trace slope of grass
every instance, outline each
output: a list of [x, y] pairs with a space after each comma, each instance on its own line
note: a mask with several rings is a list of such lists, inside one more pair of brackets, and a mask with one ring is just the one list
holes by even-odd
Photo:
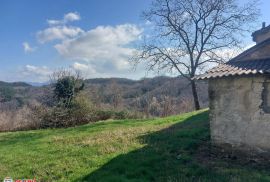
[[0, 181], [6, 176], [10, 176], [14, 178], [35, 178], [39, 181], [106, 181], [113, 181], [117, 182], [126, 181], [219, 181], [270, 181], [270, 172], [266, 169], [258, 169], [247, 166], [243, 166], [216, 159], [210, 165], [206, 165], [200, 162], [197, 157], [200, 146], [208, 144], [209, 138], [209, 130], [208, 115], [207, 110], [159, 119], [139, 120], [106, 121], [73, 128], [63, 129], [54, 129], [22, 132], [6, 133], [0, 133]]

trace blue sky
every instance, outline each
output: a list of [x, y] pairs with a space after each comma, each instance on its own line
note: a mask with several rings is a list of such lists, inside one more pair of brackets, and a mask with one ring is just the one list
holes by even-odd
[[[0, 80], [9, 81], [24, 81], [43, 82], [47, 80], [49, 74], [54, 70], [61, 67], [71, 67], [82, 71], [87, 78], [96, 77], [124, 77], [138, 79], [146, 75], [143, 68], [132, 71], [127, 61], [128, 57], [134, 49], [132, 45], [141, 35], [148, 23], [140, 18], [141, 12], [149, 6], [151, 0], [83, 0], [48, 0], [44, 1], [30, 0], [0, 0], [0, 60], [1, 64], [0, 75]], [[262, 0], [260, 6], [262, 14], [261, 21], [265, 21], [270, 25], [270, 1], [266, 0]], [[240, 2], [245, 2], [245, 0], [241, 0]], [[82, 47], [86, 46], [87, 50]]]

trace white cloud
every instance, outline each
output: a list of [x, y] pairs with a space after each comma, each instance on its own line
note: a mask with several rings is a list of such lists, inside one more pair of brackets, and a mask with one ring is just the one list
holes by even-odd
[[47, 22], [50, 26], [54, 26], [66, 24], [66, 23], [80, 20], [81, 19], [80, 15], [76, 12], [72, 12], [65, 14], [63, 18], [64, 19], [58, 20], [51, 19], [47, 20]]
[[62, 24], [63, 23], [59, 20], [47, 20], [47, 22], [50, 26], [54, 26]]
[[71, 39], [67, 39], [60, 43], [55, 46], [60, 55], [72, 60], [78, 60], [86, 62], [98, 73], [129, 72], [131, 67], [130, 68], [129, 59], [135, 49], [130, 48], [130, 44], [135, 41], [139, 39], [142, 32], [142, 30], [135, 25], [129, 24], [124, 24], [113, 27], [111, 26], [99, 26], [94, 29], [88, 31], [75, 38]]
[[43, 30], [38, 31], [36, 35], [38, 40], [40, 43], [44, 43], [56, 40], [62, 40], [75, 37], [76, 36], [84, 32], [81, 28], [68, 25], [66, 25], [67, 23], [80, 20], [81, 17], [80, 16], [77, 12], [71, 12], [64, 15], [63, 19], [59, 20], [52, 20], [54, 19], [47, 20], [47, 22], [49, 25], [49, 27]]
[[44, 43], [56, 40], [63, 40], [65, 39], [74, 37], [84, 32], [83, 30], [78, 27], [74, 27], [60, 26], [56, 26], [54, 27], [50, 27], [44, 30], [37, 32], [37, 38], [40, 43]]
[[77, 13], [69, 13], [59, 20], [47, 20], [49, 27], [43, 30], [37, 32], [36, 37], [41, 44], [56, 41], [58, 42], [54, 46], [58, 53], [64, 58], [72, 61], [71, 66], [73, 69], [83, 71], [86, 77], [122, 76], [130, 74], [132, 67], [129, 60], [135, 50], [131, 44], [140, 39], [143, 29], [133, 24], [125, 24], [114, 26], [99, 26], [93, 29], [87, 31], [80, 28], [69, 25], [66, 23], [80, 20], [81, 16]]
[[54, 72], [51, 70], [46, 66], [39, 66], [27, 65], [23, 68], [22, 72], [22, 76], [23, 76], [25, 80], [31, 80], [40, 82], [44, 82], [49, 80], [49, 76]]
[[145, 22], [146, 27], [147, 26], [153, 25], [153, 23], [151, 21], [147, 20]]
[[92, 66], [88, 64], [84, 64], [77, 62], [76, 62], [72, 65], [72, 69], [73, 69], [82, 73], [84, 77], [93, 77], [97, 74], [96, 71]]
[[65, 23], [75, 21], [77, 21], [81, 19], [80, 15], [76, 12], [71, 12], [69, 13], [64, 15], [64, 19], [63, 20]]
[[73, 68], [76, 70], [80, 71], [84, 71], [88, 70], [89, 66], [85, 64], [81, 64], [81, 63], [76, 62], [73, 64]]
[[23, 42], [22, 46], [23, 46], [25, 54], [26, 53], [27, 53], [35, 51], [35, 48], [30, 46], [31, 45], [27, 42]]

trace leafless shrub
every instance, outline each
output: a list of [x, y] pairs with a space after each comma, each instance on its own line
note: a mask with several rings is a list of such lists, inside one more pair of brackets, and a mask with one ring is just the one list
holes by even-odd
[[180, 113], [189, 112], [193, 110], [193, 105], [192, 107], [193, 100], [190, 98], [182, 98], [179, 102], [178, 100], [177, 109], [178, 113]]
[[35, 129], [39, 127], [39, 123], [37, 121], [34, 116], [35, 115], [31, 107], [33, 107], [33, 104], [32, 106], [28, 105], [26, 105], [21, 108], [16, 110], [2, 111], [0, 113], [0, 131], [9, 131], [26, 130]]

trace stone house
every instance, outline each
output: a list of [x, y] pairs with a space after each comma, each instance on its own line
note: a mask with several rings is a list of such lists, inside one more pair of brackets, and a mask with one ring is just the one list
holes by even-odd
[[210, 121], [211, 139], [213, 143], [217, 145], [234, 147], [238, 149], [260, 152], [270, 152], [270, 26], [265, 27], [264, 23], [262, 29], [255, 31], [252, 35], [256, 45], [247, 50], [224, 64], [221, 64], [208, 71], [204, 74], [197, 76], [196, 79], [207, 79], [209, 84], [209, 97], [210, 101], [209, 105], [210, 109]]

